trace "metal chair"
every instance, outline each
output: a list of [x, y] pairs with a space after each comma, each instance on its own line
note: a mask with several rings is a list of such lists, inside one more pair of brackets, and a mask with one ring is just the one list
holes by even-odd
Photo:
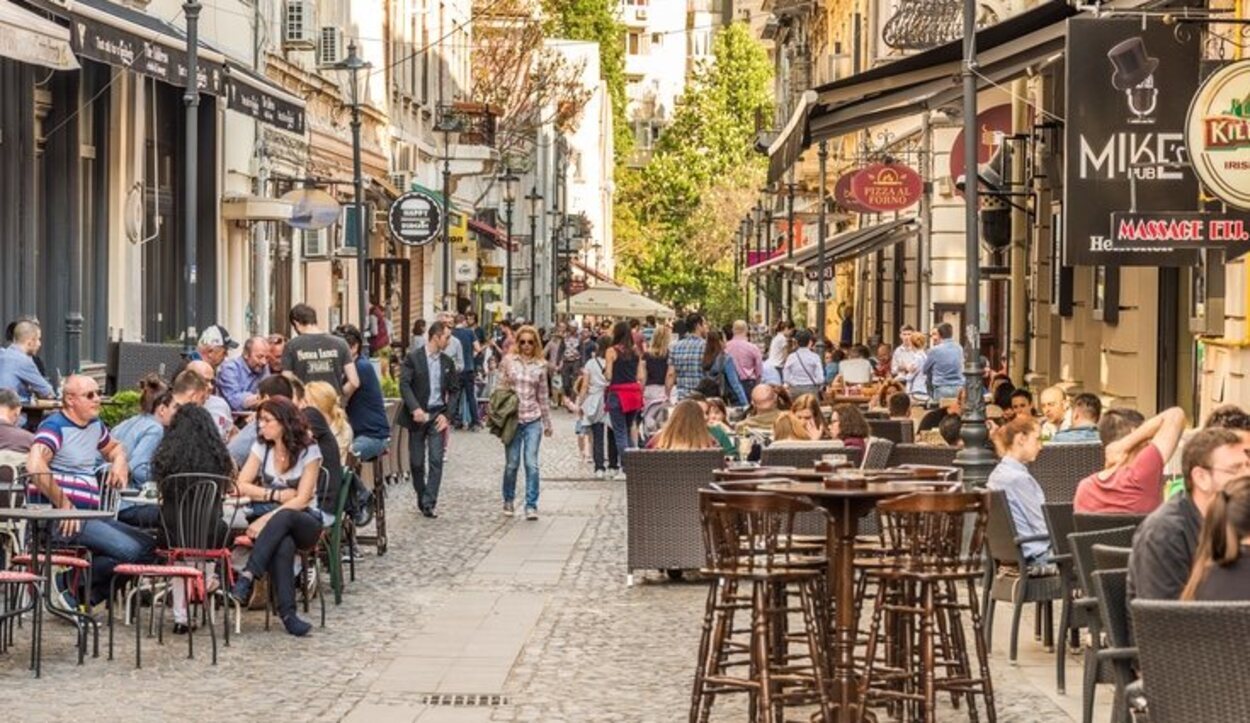
[[1095, 691], [1098, 682], [1114, 682], [1113, 673], [1108, 664], [1100, 660], [1097, 654], [1101, 644], [1101, 622], [1098, 610], [1093, 574], [1097, 570], [1092, 548], [1097, 544], [1121, 547], [1130, 547], [1135, 527], [1127, 526], [1121, 528], [1097, 530], [1086, 532], [1074, 532], [1068, 536], [1079, 581], [1084, 594], [1073, 601], [1074, 611], [1079, 609], [1088, 622], [1091, 644], [1085, 651], [1083, 664], [1082, 711], [1082, 723], [1092, 723]]
[[1031, 542], [1050, 541], [1049, 534], [1020, 537], [1004, 491], [990, 492], [989, 518], [986, 533], [986, 545], [987, 549], [983, 595], [983, 607], [985, 611], [987, 647], [991, 644], [994, 608], [997, 601], [1010, 602], [1013, 606], [1008, 659], [1013, 662], [1017, 659], [1019, 621], [1024, 606], [1029, 603], [1041, 603], [1040, 607], [1045, 644], [1050, 645], [1052, 608], [1052, 600], [1062, 600], [1064, 589], [1058, 567], [1052, 564], [1030, 565], [1024, 556], [1022, 545]]
[[1104, 449], [1100, 443], [1061, 444], [1051, 443], [1043, 446], [1036, 460], [1029, 465], [1030, 472], [1042, 488], [1047, 502], [1071, 502], [1074, 498], [1078, 484], [1083, 479], [1103, 469], [1104, 465]]
[[1139, 653], [1142, 681], [1152, 723], [1242, 723], [1250, 709], [1250, 656], [1246, 656], [1245, 641], [1250, 638], [1250, 603], [1144, 600], [1139, 598], [1131, 603], [1132, 620]]

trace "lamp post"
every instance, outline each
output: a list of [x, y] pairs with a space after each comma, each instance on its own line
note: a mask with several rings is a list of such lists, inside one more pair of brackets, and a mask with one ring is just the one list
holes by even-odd
[[826, 310], [827, 302], [825, 296], [826, 246], [827, 225], [826, 210], [828, 145], [826, 140], [819, 141], [818, 155], [819, 195], [817, 241], [818, 271], [818, 282], [816, 316], [817, 338], [816, 347], [819, 358], [824, 361], [826, 330]]
[[957, 454], [955, 464], [962, 469], [964, 486], [970, 488], [983, 487], [996, 460], [987, 447], [988, 434], [985, 422], [983, 382], [980, 348], [980, 257], [978, 185], [979, 144], [971, 140], [978, 138], [977, 115], [976, 0], [964, 0], [963, 35], [964, 58], [962, 72], [966, 179], [964, 192], [965, 212], [966, 295], [964, 326], [965, 343], [964, 362], [965, 389], [961, 433], [964, 446]]
[[563, 215], [559, 205], [559, 190], [555, 189], [553, 195], [553, 208], [548, 212], [551, 228], [551, 272], [550, 276], [551, 286], [551, 312], [550, 325], [555, 326], [558, 309], [558, 277], [560, 253], [560, 248], [563, 241]]
[[[751, 219], [753, 226], [756, 251], [755, 255], [758, 266], [763, 255], [763, 210], [762, 201], [758, 200], [751, 212]], [[758, 270], [755, 277], [756, 297], [756, 306], [760, 306], [760, 300], [764, 299], [765, 325], [768, 326], [767, 309], [767, 301], [764, 295], [761, 274]]]
[[199, 100], [198, 77], [198, 19], [201, 8], [199, 0], [187, 0], [183, 6], [186, 23], [187, 45], [187, 80], [183, 98], [186, 107], [185, 136], [186, 164], [184, 178], [184, 204], [183, 219], [184, 223], [185, 285], [185, 310], [184, 355], [189, 359], [195, 348], [197, 333], [197, 249], [198, 245], [197, 226], [199, 215], [196, 211], [198, 191], [198, 116]]
[[505, 205], [507, 237], [505, 288], [505, 304], [511, 307], [513, 300], [512, 230], [513, 208], [516, 198], [516, 185], [520, 180], [510, 167], [505, 167], [504, 173], [498, 178], [503, 185], [503, 198]]
[[[794, 213], [795, 191], [796, 185], [793, 181], [793, 168], [791, 174], [791, 180], [787, 185], [787, 260], [792, 262], [794, 253], [794, 224], [795, 220]], [[786, 282], [786, 318], [793, 318], [793, 273], [787, 273]]]
[[[767, 257], [771, 259], [774, 251], [773, 232], [773, 224], [774, 218], [771, 200], [764, 205], [764, 241]], [[766, 316], [766, 320], [769, 325], [773, 324], [772, 309], [772, 291], [773, 285], [769, 277], [767, 287], [767, 293], [765, 298]], [[778, 295], [781, 291], [778, 287]]]
[[535, 322], [537, 303], [537, 253], [536, 222], [543, 198], [535, 184], [526, 198], [528, 205], [530, 224], [530, 295], [528, 311], [531, 323]]
[[450, 232], [451, 205], [450, 133], [459, 129], [453, 108], [447, 105], [440, 105], [438, 119], [434, 130], [444, 133], [444, 146], [442, 182], [442, 189], [446, 218], [443, 228], [443, 260], [442, 267], [443, 309], [451, 312], [454, 294], [451, 288], [450, 272], [451, 264], [451, 240]]
[[368, 323], [368, 253], [367, 228], [364, 208], [361, 139], [361, 122], [358, 72], [372, 66], [357, 55], [357, 46], [354, 40], [348, 45], [348, 57], [334, 67], [348, 71], [350, 99], [352, 114], [351, 124], [353, 148], [353, 174], [357, 253], [357, 271], [359, 319], [361, 333], [367, 335]]

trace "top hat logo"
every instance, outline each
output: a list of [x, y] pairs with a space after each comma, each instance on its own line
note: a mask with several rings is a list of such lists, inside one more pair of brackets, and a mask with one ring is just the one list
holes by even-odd
[[1132, 37], [1116, 45], [1108, 51], [1107, 56], [1115, 69], [1112, 79], [1112, 86], [1118, 90], [1128, 90], [1139, 85], [1152, 76], [1158, 67], [1159, 59], [1148, 56], [1144, 41], [1139, 37]]

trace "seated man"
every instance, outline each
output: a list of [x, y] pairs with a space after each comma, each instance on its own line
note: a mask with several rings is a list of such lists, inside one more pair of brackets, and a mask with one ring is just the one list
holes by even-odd
[[919, 433], [915, 443], [929, 446], [950, 447], [959, 448], [963, 445], [961, 436], [962, 422], [960, 415], [947, 413], [939, 422], [937, 428], [931, 428]]
[[1095, 395], [1087, 393], [1082, 393], [1073, 400], [1071, 407], [1070, 425], [1054, 434], [1049, 441], [1053, 443], [1074, 443], [1095, 442], [1099, 441], [1098, 430], [1098, 424], [1101, 417], [1101, 400]]
[[1039, 401], [1042, 420], [1042, 439], [1049, 439], [1055, 436], [1059, 431], [1068, 429], [1072, 425], [1071, 410], [1066, 393], [1062, 387], [1052, 386], [1043, 390], [1039, 396]]
[[1198, 545], [1198, 537], [1203, 519], [1216, 495], [1220, 494], [1228, 482], [1250, 472], [1250, 460], [1247, 456], [1247, 444], [1237, 432], [1222, 427], [1200, 430], [1185, 444], [1182, 463], [1185, 493], [1175, 495], [1145, 519], [1135, 532], [1128, 569], [1128, 593], [1130, 598], [1177, 600], [1186, 584]]
[[887, 401], [887, 406], [889, 418], [893, 420], [904, 420], [911, 421], [911, 407], [912, 401], [910, 396], [905, 392], [897, 392], [890, 395]]
[[0, 388], [0, 463], [17, 467], [25, 464], [28, 454], [35, 435], [18, 425], [22, 414], [21, 401], [14, 391], [6, 388]]
[[249, 338], [244, 342], [241, 354], [227, 359], [217, 370], [217, 389], [232, 411], [240, 412], [254, 409], [260, 403], [256, 387], [262, 379], [269, 374], [269, 346], [265, 338], [257, 336]]
[[53, 388], [41, 373], [34, 359], [41, 346], [41, 327], [33, 321], [23, 320], [14, 324], [12, 343], [0, 349], [0, 387], [11, 389], [24, 401], [35, 397], [50, 398], [56, 396]]
[[[63, 391], [64, 409], [47, 417], [40, 424], [27, 459], [27, 470], [31, 475], [27, 502], [48, 503], [57, 508], [95, 509], [101, 505], [101, 482], [94, 472], [97, 451], [110, 463], [107, 484], [120, 488], [126, 485], [129, 472], [124, 451], [99, 418], [100, 396], [98, 385], [89, 377], [74, 375], [66, 380]], [[130, 526], [112, 519], [64, 522], [54, 532], [54, 543], [82, 546], [92, 553], [92, 588], [89, 592], [89, 604], [93, 606], [107, 597], [113, 569], [119, 563], [141, 563], [153, 560], [155, 545], [153, 538]], [[72, 607], [77, 602], [67, 599], [66, 604]]]
[[[361, 385], [346, 403], [346, 412], [353, 434], [351, 453], [362, 462], [372, 461], [386, 452], [390, 442], [390, 424], [387, 418], [380, 381], [367, 355], [362, 354], [363, 340], [359, 331], [354, 325], [343, 325], [335, 332], [347, 341], [353, 364], [356, 368]], [[353, 475], [354, 494], [352, 500], [353, 514], [358, 528], [367, 525], [372, 517], [371, 492], [365, 488], [359, 475]]]
[[771, 433], [773, 426], [782, 410], [778, 406], [778, 391], [774, 386], [767, 384], [756, 385], [752, 391], [750, 413], [738, 426], [737, 431], [739, 435], [753, 433]]
[[1162, 503], [1164, 466], [1175, 451], [1186, 423], [1184, 411], [1176, 406], [1144, 421], [1140, 413], [1129, 409], [1112, 409], [1102, 416], [1099, 426], [1099, 436], [1104, 448], [1106, 463], [1105, 469], [1086, 478], [1079, 483], [1073, 502], [1075, 513], [1150, 514]]
[[[237, 431], [234, 425], [232, 412], [227, 402], [213, 393], [215, 369], [206, 362], [199, 359], [188, 363], [183, 371], [175, 378], [172, 390], [177, 407], [190, 402], [201, 406], [212, 415], [215, 424], [225, 441], [229, 441]], [[200, 378], [201, 383], [197, 384], [189, 375]]]

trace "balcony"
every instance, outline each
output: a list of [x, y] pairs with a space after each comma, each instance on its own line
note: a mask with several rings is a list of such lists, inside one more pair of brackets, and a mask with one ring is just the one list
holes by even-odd
[[496, 142], [496, 125], [497, 113], [486, 104], [463, 102], [440, 105], [438, 122], [435, 127], [435, 131], [458, 133], [460, 145], [483, 146], [493, 148]]

